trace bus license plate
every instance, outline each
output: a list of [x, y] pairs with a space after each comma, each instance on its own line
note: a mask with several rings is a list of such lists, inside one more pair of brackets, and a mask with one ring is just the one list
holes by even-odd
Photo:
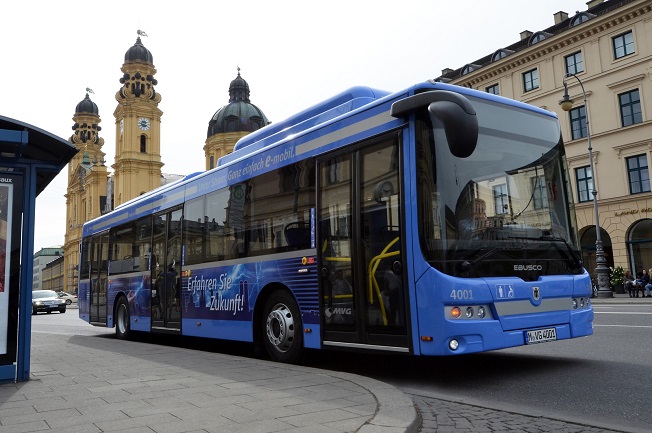
[[546, 328], [548, 329], [543, 329], [528, 331], [526, 331], [526, 344], [533, 344], [557, 340], [556, 332], [556, 328]]

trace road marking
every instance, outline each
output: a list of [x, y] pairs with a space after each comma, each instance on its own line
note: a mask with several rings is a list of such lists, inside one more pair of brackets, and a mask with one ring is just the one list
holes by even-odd
[[652, 326], [640, 325], [611, 325], [597, 324], [592, 325], [595, 327], [617, 327], [636, 328], [648, 328], [652, 329]]
[[594, 311], [594, 314], [618, 314], [637, 315], [652, 315], [652, 312], [628, 312], [608, 311]]

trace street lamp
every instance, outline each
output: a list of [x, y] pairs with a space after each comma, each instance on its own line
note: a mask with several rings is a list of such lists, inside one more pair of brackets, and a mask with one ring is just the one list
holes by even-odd
[[606, 265], [606, 259], [604, 253], [603, 245], [601, 240], [598, 205], [596, 185], [596, 172], [595, 172], [589, 125], [589, 114], [585, 91], [581, 80], [574, 74], [570, 73], [566, 73], [563, 78], [564, 92], [563, 98], [560, 104], [561, 108], [565, 111], [570, 111], [573, 105], [573, 101], [569, 97], [566, 79], [573, 76], [578, 82], [581, 87], [583, 96], [585, 110], [587, 139], [590, 167], [593, 180], [593, 187], [592, 191], [595, 222], [596, 238], [596, 272], [598, 280], [598, 287], [597, 298], [610, 298], [614, 296], [609, 287], [609, 269]]

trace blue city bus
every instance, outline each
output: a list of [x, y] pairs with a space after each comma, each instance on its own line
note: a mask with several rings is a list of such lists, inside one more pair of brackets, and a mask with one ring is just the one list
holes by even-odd
[[365, 87], [354, 87], [283, 121], [263, 128], [239, 140], [232, 153], [221, 158], [216, 167], [146, 193], [85, 224], [80, 248], [79, 317], [96, 326], [115, 327], [118, 338], [125, 339], [137, 331], [250, 342], [265, 348], [272, 360], [294, 363], [304, 349], [337, 349], [429, 355], [465, 354], [592, 335], [591, 279], [581, 263], [576, 222], [559, 122], [554, 113], [502, 97], [429, 80], [394, 94]]

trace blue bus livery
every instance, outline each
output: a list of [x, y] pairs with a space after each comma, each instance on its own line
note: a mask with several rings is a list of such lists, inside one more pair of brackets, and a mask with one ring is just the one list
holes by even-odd
[[353, 88], [279, 123], [267, 126], [245, 137], [212, 170], [191, 175], [143, 195], [84, 225], [80, 251], [79, 317], [97, 326], [115, 327], [118, 338], [128, 338], [134, 330], [243, 341], [263, 345], [273, 360], [294, 363], [304, 348], [332, 348], [430, 355], [462, 354], [592, 335], [591, 281], [579, 258], [575, 217], [558, 119], [553, 113], [498, 96], [435, 82], [425, 82], [393, 94], [363, 87]]

